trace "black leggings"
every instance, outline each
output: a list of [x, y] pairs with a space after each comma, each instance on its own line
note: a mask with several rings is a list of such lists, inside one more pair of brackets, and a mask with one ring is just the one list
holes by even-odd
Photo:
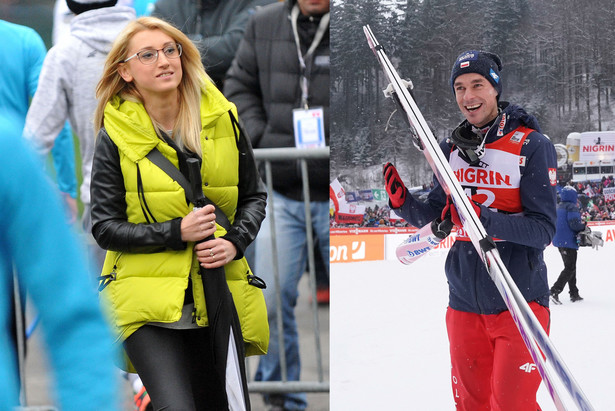
[[210, 347], [210, 333], [208, 327], [186, 330], [176, 330], [147, 325], [141, 327], [124, 342], [124, 349], [138, 373], [150, 397], [155, 410], [190, 411], [212, 410], [213, 411], [228, 410], [225, 387], [216, 375], [213, 365]]

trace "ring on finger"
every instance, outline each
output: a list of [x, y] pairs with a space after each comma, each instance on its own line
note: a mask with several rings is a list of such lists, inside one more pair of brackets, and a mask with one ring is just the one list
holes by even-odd
[[215, 225], [215, 221], [211, 221], [211, 226], [212, 228], [215, 227], [216, 223]]
[[211, 249], [210, 250], [210, 257], [214, 257], [214, 255], [215, 255]]

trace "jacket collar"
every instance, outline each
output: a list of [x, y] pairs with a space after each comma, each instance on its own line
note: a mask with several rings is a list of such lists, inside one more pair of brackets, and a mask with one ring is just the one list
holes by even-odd
[[537, 131], [540, 132], [540, 128], [537, 119], [532, 115], [528, 113], [520, 106], [506, 102], [500, 102], [499, 106], [501, 111], [488, 131], [486, 141], [489, 143], [497, 140], [501, 137], [515, 130], [520, 126], [524, 126]]
[[[157, 145], [162, 153], [168, 145], [158, 137], [150, 118], [142, 103], [125, 100], [117, 95], [105, 106], [104, 117], [104, 125], [107, 132], [121, 151], [133, 162], [139, 161], [147, 155]], [[207, 80], [201, 90], [201, 117], [202, 129], [210, 128], [217, 121], [219, 117], [228, 112], [233, 106], [213, 84]]]

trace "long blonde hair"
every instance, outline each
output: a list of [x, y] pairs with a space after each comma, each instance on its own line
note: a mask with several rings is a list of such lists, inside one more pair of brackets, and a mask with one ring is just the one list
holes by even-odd
[[[119, 95], [124, 100], [143, 103], [143, 98], [132, 82], [128, 83], [120, 76], [118, 69], [127, 56], [129, 42], [135, 34], [147, 30], [160, 30], [182, 46], [181, 60], [183, 75], [178, 87], [179, 95], [179, 110], [178, 117], [173, 130], [173, 137], [180, 147], [185, 147], [201, 156], [200, 141], [201, 122], [200, 113], [201, 88], [206, 78], [210, 80], [203, 67], [199, 51], [184, 33], [165, 21], [154, 17], [141, 17], [129, 23], [117, 37], [107, 57], [101, 78], [96, 88], [97, 107], [94, 116], [94, 124], [96, 131], [104, 126], [104, 110], [106, 105], [115, 95]], [[163, 130], [160, 124], [152, 119], [154, 127], [159, 136]]]

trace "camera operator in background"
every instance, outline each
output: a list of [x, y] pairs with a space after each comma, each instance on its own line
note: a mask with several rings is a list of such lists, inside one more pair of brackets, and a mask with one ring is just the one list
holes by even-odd
[[566, 186], [561, 190], [560, 195], [561, 200], [557, 207], [557, 216], [556, 233], [553, 239], [553, 245], [558, 248], [564, 264], [564, 268], [561, 272], [557, 280], [550, 289], [551, 300], [556, 304], [563, 304], [558, 297], [568, 283], [570, 299], [573, 303], [584, 300], [579, 294], [577, 286], [576, 270], [577, 256], [579, 247], [578, 238], [578, 234], [586, 230], [587, 226], [581, 219], [581, 216], [577, 202], [578, 196], [577, 190], [570, 186]]

